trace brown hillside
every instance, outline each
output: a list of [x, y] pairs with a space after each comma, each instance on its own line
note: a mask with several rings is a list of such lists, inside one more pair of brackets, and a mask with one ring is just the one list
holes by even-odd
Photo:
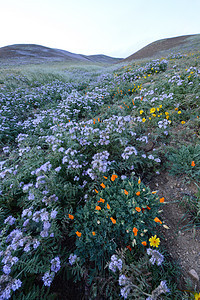
[[186, 40], [193, 35], [183, 35], [185, 36], [180, 36], [172, 38], [163, 39], [152, 43], [142, 48], [142, 49], [131, 55], [122, 61], [130, 61], [136, 59], [142, 59], [144, 58], [156, 56], [161, 51], [165, 51], [184, 44], [188, 41]]

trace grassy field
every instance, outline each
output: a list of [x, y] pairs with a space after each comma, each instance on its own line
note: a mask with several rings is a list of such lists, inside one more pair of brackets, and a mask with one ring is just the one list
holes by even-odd
[[99, 64], [93, 65], [58, 63], [38, 65], [8, 66], [1, 67], [0, 80], [0, 185], [1, 264], [0, 295], [1, 299], [115, 299], [200, 299], [200, 287], [186, 282], [178, 261], [171, 255], [166, 239], [167, 231], [172, 225], [167, 217], [163, 217], [162, 211], [169, 211], [169, 201], [162, 193], [162, 189], [152, 189], [155, 178], [159, 181], [165, 173], [181, 183], [195, 185], [196, 189], [192, 189], [180, 199], [173, 199], [186, 207], [191, 227], [198, 231], [200, 207], [200, 145], [199, 141], [200, 115], [200, 53], [196, 52], [187, 54], [172, 54], [158, 60], [144, 60], [109, 66]]

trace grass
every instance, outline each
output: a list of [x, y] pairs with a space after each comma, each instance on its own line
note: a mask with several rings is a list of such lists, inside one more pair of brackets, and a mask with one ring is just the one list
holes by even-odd
[[[165, 225], [160, 216], [160, 210], [164, 204], [155, 191], [151, 191], [147, 186], [152, 177], [166, 168], [176, 176], [184, 174], [185, 179], [199, 184], [200, 179], [199, 119], [200, 96], [199, 52], [183, 56], [170, 57], [159, 61], [139, 61], [125, 65], [116, 65], [111, 67], [99, 65], [73, 65], [56, 63], [49, 65], [35, 65], [2, 68], [0, 77], [1, 91], [0, 157], [1, 163], [0, 210], [2, 271], [1, 281], [2, 297], [21, 299], [35, 299], [39, 297], [51, 299], [66, 299], [66, 293], [71, 295], [77, 286], [79, 291], [78, 300], [82, 297], [90, 299], [119, 299], [127, 297], [131, 299], [145, 299], [150, 296], [154, 299], [162, 293], [162, 299], [188, 299], [192, 296], [179, 288], [181, 274], [177, 265], [173, 263], [162, 243], [160, 227]], [[199, 216], [199, 193], [186, 199], [188, 207], [195, 213], [192, 217], [195, 223]], [[148, 242], [155, 235], [160, 240], [160, 244], [153, 245]], [[152, 259], [146, 253], [153, 253]]]

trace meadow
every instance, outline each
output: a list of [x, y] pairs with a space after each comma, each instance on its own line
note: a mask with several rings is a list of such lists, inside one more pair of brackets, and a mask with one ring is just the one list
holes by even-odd
[[117, 64], [110, 66], [99, 65], [57, 64], [8, 67], [1, 67], [0, 80], [0, 232], [1, 237], [0, 252], [1, 260], [0, 299], [15, 299], [19, 300], [38, 299], [146, 299], [200, 299], [200, 290], [196, 288], [180, 287], [181, 269], [170, 256], [164, 240], [169, 224], [162, 219], [162, 211], [168, 204], [165, 198], [150, 187], [152, 179], [166, 172], [183, 182], [192, 182], [197, 186], [198, 192], [185, 197], [181, 203], [189, 208], [192, 223], [198, 231], [200, 216], [200, 145], [199, 140], [200, 116], [199, 112], [200, 100], [200, 52], [183, 54], [177, 53], [160, 59], [135, 61], [128, 64]]

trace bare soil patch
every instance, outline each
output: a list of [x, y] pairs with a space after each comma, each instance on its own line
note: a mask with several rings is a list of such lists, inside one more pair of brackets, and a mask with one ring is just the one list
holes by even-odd
[[[154, 177], [149, 186], [154, 190], [158, 190], [158, 197], [165, 197], [165, 204], [161, 214], [163, 223], [167, 225], [170, 229], [161, 228], [160, 232], [163, 237], [162, 241], [173, 260], [180, 266], [183, 277], [182, 288], [185, 287], [185, 282], [191, 281], [194, 289], [200, 289], [200, 283], [197, 277], [196, 281], [189, 273], [190, 270], [195, 270], [200, 279], [200, 229], [194, 227], [191, 223], [191, 218], [187, 212], [187, 208], [180, 205], [180, 202], [185, 194], [195, 194], [197, 191], [197, 186], [193, 183], [187, 184], [183, 182], [182, 178], [173, 177], [164, 171], [161, 175]], [[187, 226], [190, 222], [191, 226]]]

